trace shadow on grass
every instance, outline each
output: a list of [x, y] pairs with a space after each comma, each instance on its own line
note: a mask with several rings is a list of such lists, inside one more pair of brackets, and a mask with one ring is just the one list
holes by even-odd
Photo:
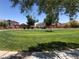
[[33, 52], [37, 52], [50, 51], [56, 51], [54, 50], [59, 51], [66, 50], [79, 48], [79, 44], [73, 43], [59, 42], [51, 42], [49, 43], [43, 43], [36, 45], [38, 46], [33, 47], [29, 47], [29, 50], [28, 51], [24, 50], [23, 50], [17, 54], [13, 56], [9, 56], [8, 58], [5, 59], [22, 59], [27, 56], [30, 56]]
[[35, 47], [29, 47], [29, 52], [32, 51], [32, 52], [36, 52], [47, 51], [58, 50], [58, 51], [71, 49], [79, 48], [79, 44], [73, 43], [60, 42], [51, 42], [49, 43], [43, 43], [39, 44]]

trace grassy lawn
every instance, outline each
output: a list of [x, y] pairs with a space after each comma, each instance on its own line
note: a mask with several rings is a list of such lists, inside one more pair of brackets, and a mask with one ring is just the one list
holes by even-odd
[[59, 30], [53, 30], [53, 32], [49, 32], [38, 30], [31, 30], [33, 31], [29, 30], [14, 30], [0, 31], [0, 50], [25, 50], [26, 49], [27, 51], [28, 47], [35, 46], [40, 43], [45, 43], [57, 41], [62, 42], [73, 43], [77, 43], [78, 45], [79, 41], [79, 29], [71, 29], [73, 30], [67, 29], [61, 29]]

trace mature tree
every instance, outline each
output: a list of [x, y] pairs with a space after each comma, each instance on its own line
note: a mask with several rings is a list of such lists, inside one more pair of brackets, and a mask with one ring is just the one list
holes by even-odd
[[25, 12], [29, 11], [30, 9], [31, 11], [31, 7], [34, 5], [35, 1], [36, 0], [10, 0], [12, 3], [14, 8], [16, 5], [19, 5], [22, 13]]
[[[12, 0], [10, 1], [14, 4], [12, 5], [15, 6], [19, 4], [21, 7], [21, 12], [25, 12], [29, 10], [31, 10], [31, 8], [34, 4], [35, 2], [39, 7], [39, 13], [43, 12], [47, 14], [47, 15], [51, 15], [51, 20], [54, 20], [55, 18], [56, 21], [54, 22], [58, 22], [59, 20], [59, 13], [61, 9], [62, 4], [61, 6], [62, 2], [62, 0]], [[54, 16], [54, 19], [53, 18]]]
[[33, 28], [36, 21], [37, 23], [37, 20], [35, 20], [31, 17], [33, 16], [28, 16], [30, 15], [26, 16], [27, 18], [27, 24], [28, 28]]
[[49, 14], [54, 14], [55, 15], [55, 19], [56, 21], [54, 22], [58, 23], [59, 19], [59, 13], [63, 11], [63, 13], [64, 11], [66, 15], [67, 14], [70, 18], [70, 20], [73, 20], [76, 16], [77, 12], [79, 12], [79, 0], [39, 0], [42, 1], [38, 4], [41, 6], [39, 6], [41, 10], [42, 10], [48, 14], [51, 13]]
[[64, 6], [66, 10], [65, 13], [66, 14], [69, 16], [70, 20], [74, 20], [76, 18], [77, 14], [79, 11], [79, 0], [64, 0]]
[[40, 0], [39, 5], [39, 10], [44, 12], [48, 15], [46, 16], [51, 15], [50, 19], [51, 17], [51, 21], [55, 22], [56, 24], [56, 26], [59, 21], [59, 14], [62, 10], [63, 12], [63, 0]]
[[[20, 5], [21, 9], [21, 12], [24, 12], [31, 10], [31, 7], [36, 3], [38, 5], [39, 9], [39, 13], [43, 12], [46, 13], [47, 17], [49, 15], [51, 15], [51, 20], [55, 20], [53, 21], [57, 24], [59, 20], [59, 14], [62, 10], [63, 12], [63, 8], [66, 15], [67, 14], [70, 18], [70, 20], [73, 20], [74, 17], [79, 10], [79, 0], [10, 0], [13, 4], [13, 6]], [[27, 13], [28, 13], [29, 12], [27, 12]]]
[[79, 28], [79, 22], [75, 20], [71, 20], [69, 23], [70, 27], [73, 28]]
[[[55, 20], [53, 16], [51, 15], [47, 15], [47, 16], [44, 20], [45, 25], [46, 27], [50, 27], [52, 24], [53, 22], [54, 24]], [[53, 19], [52, 20], [52, 18], [53, 18]]]

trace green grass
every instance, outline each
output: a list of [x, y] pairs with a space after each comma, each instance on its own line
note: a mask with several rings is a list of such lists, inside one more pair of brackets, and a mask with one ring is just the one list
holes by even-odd
[[38, 30], [14, 30], [0, 31], [0, 50], [28, 50], [29, 47], [36, 46], [37, 44], [44, 43], [54, 42], [57, 41], [62, 42], [73, 43], [77, 43], [78, 45], [79, 41], [79, 29], [71, 29], [73, 30], [67, 29], [62, 29], [58, 30], [53, 30], [53, 32], [49, 32]]

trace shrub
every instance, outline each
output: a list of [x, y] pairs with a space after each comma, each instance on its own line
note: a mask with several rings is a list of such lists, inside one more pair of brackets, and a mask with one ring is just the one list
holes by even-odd
[[48, 32], [52, 32], [53, 31], [52, 28], [48, 28], [44, 31]]
[[26, 29], [27, 25], [25, 24], [21, 24], [20, 27], [24, 29]]
[[75, 20], [73, 20], [65, 24], [65, 28], [70, 28], [68, 27], [75, 28], [79, 28], [79, 22]]

